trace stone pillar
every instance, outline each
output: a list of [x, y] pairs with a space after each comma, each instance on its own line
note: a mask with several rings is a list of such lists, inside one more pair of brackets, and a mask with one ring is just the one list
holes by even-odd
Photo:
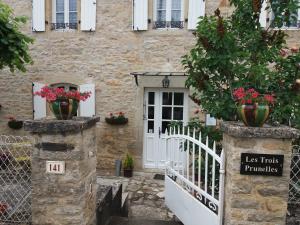
[[[31, 132], [35, 139], [35, 143], [32, 156], [32, 225], [90, 225], [95, 224], [96, 202], [96, 124], [99, 120], [99, 117], [87, 118], [77, 117], [72, 120], [43, 120], [25, 121], [24, 126], [25, 130]], [[59, 161], [65, 164], [65, 172], [62, 174], [55, 174], [47, 172], [46, 167], [47, 161], [49, 166], [49, 161]], [[58, 170], [58, 165], [54, 170], [54, 172]]]
[[[224, 225], [285, 225], [289, 187], [291, 156], [291, 145], [292, 139], [299, 137], [299, 131], [286, 126], [272, 127], [266, 125], [262, 128], [246, 127], [238, 122], [223, 122], [220, 127], [224, 133], [223, 146], [226, 157], [225, 194]], [[283, 166], [283, 172], [282, 176], [270, 176], [273, 172], [277, 171], [272, 167], [277, 165], [275, 160], [268, 161], [270, 168], [263, 163], [261, 165], [260, 171], [271, 172], [267, 176], [261, 175], [244, 175], [240, 174], [241, 162], [241, 153], [267, 154], [265, 155], [280, 155], [284, 155]], [[245, 160], [251, 164], [252, 155]], [[265, 162], [264, 158], [258, 157], [258, 162]], [[246, 171], [250, 171], [249, 166]], [[255, 156], [252, 160], [256, 161]], [[255, 170], [252, 166], [251, 171]]]

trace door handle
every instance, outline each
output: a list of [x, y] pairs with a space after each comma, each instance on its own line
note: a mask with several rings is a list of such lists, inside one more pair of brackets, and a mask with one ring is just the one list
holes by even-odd
[[159, 134], [159, 139], [161, 136], [161, 128], [159, 126], [159, 132], [158, 130]]

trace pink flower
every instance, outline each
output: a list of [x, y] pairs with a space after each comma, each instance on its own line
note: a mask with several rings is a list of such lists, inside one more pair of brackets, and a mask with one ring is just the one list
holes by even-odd
[[265, 95], [264, 98], [269, 104], [274, 104], [275, 100], [273, 96], [274, 95]]
[[299, 47], [294, 46], [291, 48], [291, 52], [294, 53], [298, 53], [299, 51]]

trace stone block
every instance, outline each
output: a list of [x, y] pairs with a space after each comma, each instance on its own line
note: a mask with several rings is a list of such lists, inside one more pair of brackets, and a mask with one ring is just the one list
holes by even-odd
[[[26, 121], [25, 125], [26, 129], [34, 135], [36, 142], [33, 152], [32, 163], [32, 225], [44, 225], [48, 224], [55, 225], [65, 225], [69, 224], [80, 225], [94, 225], [96, 216], [96, 139], [95, 124], [100, 119], [94, 118], [75, 118], [71, 121], [42, 120], [36, 121]], [[60, 175], [46, 173], [46, 161], [65, 161], [65, 173]], [[51, 145], [50, 150], [42, 143], [56, 143]], [[61, 151], [61, 146], [72, 146], [65, 151]], [[60, 146], [57, 150], [54, 147]]]

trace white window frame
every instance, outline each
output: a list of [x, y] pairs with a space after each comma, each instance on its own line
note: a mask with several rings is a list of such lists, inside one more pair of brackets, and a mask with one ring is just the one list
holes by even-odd
[[[64, 22], [65, 24], [69, 24], [69, 13], [72, 12], [76, 12], [77, 14], [77, 19], [78, 17], [78, 3], [76, 0], [77, 7], [76, 5], [77, 11], [70, 11], [69, 8], [69, 0], [64, 0]], [[57, 15], [56, 6], [56, 0], [52, 0], [52, 23], [56, 24], [56, 13]], [[59, 28], [54, 30], [75, 30], [69, 27], [65, 27], [67, 28]]]
[[[166, 0], [166, 18], [165, 22], [171, 22], [172, 14], [172, 0]], [[157, 1], [159, 0], [152, 0], [154, 1], [153, 8], [153, 14], [154, 22], [156, 22], [158, 21], [157, 14]], [[184, 22], [184, 6], [185, 0], [180, 0], [181, 2], [181, 15], [180, 20], [183, 24]], [[167, 27], [157, 28], [155, 29], [178, 29], [180, 28], [173, 27], [169, 27], [165, 26]]]

